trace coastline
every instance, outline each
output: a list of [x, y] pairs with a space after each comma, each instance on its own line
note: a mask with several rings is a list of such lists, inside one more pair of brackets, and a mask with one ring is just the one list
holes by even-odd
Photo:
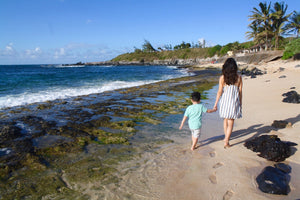
[[[298, 199], [300, 196], [300, 181], [299, 177], [300, 169], [300, 153], [298, 149], [300, 144], [300, 125], [299, 104], [287, 103], [282, 102], [283, 96], [281, 95], [293, 89], [300, 93], [300, 61], [283, 61], [282, 60], [259, 64], [256, 67], [267, 73], [256, 78], [244, 77], [243, 98], [243, 118], [236, 120], [232, 136], [230, 142], [233, 146], [228, 149], [223, 149], [223, 138], [218, 138], [210, 144], [201, 146], [193, 152], [190, 152], [192, 158], [189, 161], [185, 170], [169, 177], [167, 183], [162, 191], [162, 199], [233, 199]], [[283, 162], [292, 168], [291, 179], [289, 183], [291, 190], [288, 195], [274, 195], [261, 192], [255, 180], [258, 174], [267, 166], [272, 166], [275, 162], [269, 161], [259, 156], [254, 152], [244, 147], [244, 142], [249, 139], [257, 136], [266, 135], [277, 135], [283, 141], [290, 141], [298, 144], [294, 153]], [[271, 126], [274, 120], [286, 120], [292, 124], [290, 128], [276, 129]]]
[[[190, 138], [189, 131], [179, 132], [178, 127], [183, 113], [172, 113], [164, 122], [167, 127], [159, 127], [156, 120], [150, 112], [144, 116], [147, 121], [138, 122], [142, 124], [148, 123], [147, 127], [138, 125], [139, 135], [131, 134], [120, 136], [126, 138], [134, 138], [144, 143], [137, 148], [143, 152], [129, 158], [129, 153], [135, 151], [136, 144], [133, 143], [134, 149], [126, 144], [121, 149], [122, 144], [112, 144], [108, 149], [100, 148], [89, 140], [85, 140], [86, 135], [81, 135], [77, 142], [81, 145], [79, 149], [75, 146], [63, 146], [72, 149], [69, 153], [68, 168], [60, 170], [48, 169], [48, 175], [58, 181], [53, 186], [59, 187], [61, 192], [58, 197], [71, 197], [87, 195], [91, 199], [107, 198], [112, 199], [198, 199], [257, 199], [299, 199], [300, 180], [296, 178], [300, 171], [300, 160], [298, 151], [284, 161], [292, 167], [291, 179], [290, 183], [291, 191], [288, 196], [266, 194], [258, 190], [255, 179], [264, 167], [275, 163], [258, 156], [242, 144], [251, 137], [263, 134], [278, 134], [282, 140], [294, 142], [299, 145], [299, 104], [282, 103], [282, 94], [288, 92], [292, 86], [299, 94], [300, 61], [284, 61], [278, 60], [270, 62], [253, 65], [267, 73], [256, 78], [244, 77], [243, 118], [236, 121], [231, 140], [232, 148], [224, 150], [223, 145], [222, 121], [217, 113], [209, 114], [204, 118], [205, 126], [200, 140], [202, 145], [194, 151], [190, 151]], [[179, 93], [197, 86], [201, 79], [196, 76], [137, 87], [117, 90], [114, 95], [106, 93], [100, 95], [110, 100], [110, 96], [116, 99], [112, 102], [103, 104], [95, 102], [97, 98], [97, 94], [76, 98], [69, 106], [78, 106], [70, 114], [69, 120], [86, 120], [91, 116], [99, 117], [99, 124], [102, 113], [102, 108], [109, 107], [108, 113], [126, 113], [130, 116], [120, 115], [121, 118], [131, 117], [136, 114], [136, 109], [149, 110], [153, 109], [164, 113], [159, 108], [151, 108], [147, 105], [155, 100], [159, 107], [166, 103], [154, 99], [161, 95], [167, 101], [174, 101], [173, 97], [168, 94], [170, 87], [177, 88], [174, 93]], [[52, 109], [60, 116], [62, 111], [67, 112], [63, 108], [68, 103], [55, 101], [32, 105], [30, 109], [35, 108], [40, 117], [46, 114], [48, 109]], [[274, 120], [289, 120], [292, 124], [292, 128], [288, 128], [276, 130], [270, 127]], [[30, 170], [35, 171], [47, 169], [44, 163], [39, 163], [34, 157], [28, 157], [26, 163], [31, 165]], [[44, 152], [48, 157], [59, 156], [66, 157], [65, 151], [57, 155], [56, 148], [49, 148]], [[208, 91], [209, 101], [215, 98], [215, 86]], [[67, 129], [59, 129], [59, 142], [63, 142], [62, 138], [68, 136], [63, 132]], [[146, 133], [150, 130], [156, 134], [150, 136], [150, 140], [146, 140]], [[114, 156], [105, 161], [104, 152], [108, 152]], [[40, 171], [34, 179], [30, 181], [30, 185], [34, 185], [35, 178], [40, 179]], [[133, 127], [119, 127], [130, 132]], [[91, 162], [87, 165], [83, 162], [81, 167], [78, 163], [86, 160]], [[97, 180], [101, 174], [106, 174], [106, 178]], [[77, 119], [76, 115], [81, 110], [85, 111]], [[93, 115], [89, 109], [99, 109]], [[110, 171], [105, 171], [107, 166], [111, 166], [112, 176]], [[28, 112], [28, 110], [15, 109], [19, 112]], [[96, 175], [96, 179], [87, 179], [92, 175]], [[168, 104], [168, 105], [175, 106], [179, 102]], [[170, 132], [161, 137], [162, 132]], [[211, 73], [212, 79], [216, 79], [215, 75]], [[147, 107], [140, 108], [145, 102]], [[13, 110], [8, 110], [12, 116]], [[202, 70], [205, 66], [197, 67]], [[73, 127], [75, 131], [80, 127]], [[53, 155], [51, 149], [56, 150]], [[137, 95], [133, 100], [132, 95]], [[59, 145], [58, 150], [63, 150]], [[85, 158], [88, 151], [89, 157]], [[82, 131], [75, 134], [83, 134]], [[14, 176], [11, 180], [17, 180]], [[117, 170], [118, 176], [114, 175]], [[118, 99], [121, 95], [123, 99]], [[48, 181], [45, 177], [43, 181]], [[11, 185], [12, 190], [15, 185]]]
[[[139, 166], [142, 164], [141, 155], [147, 154], [156, 155], [161, 147], [175, 142], [171, 138], [177, 127], [169, 123], [176, 123], [179, 112], [181, 117], [181, 111], [189, 101], [187, 94], [194, 90], [204, 92], [216, 85], [220, 71], [209, 69], [197, 73], [197, 75], [177, 78], [130, 88], [125, 88], [106, 92], [74, 97], [67, 100], [61, 99], [2, 109], [0, 113], [1, 122], [0, 161], [0, 198], [11, 199], [26, 198], [30, 199], [53, 198], [73, 199], [77, 198], [88, 199], [97, 199], [119, 194], [105, 188], [118, 185], [124, 175], [134, 169], [147, 171]], [[121, 199], [130, 194], [126, 193], [120, 197]]]

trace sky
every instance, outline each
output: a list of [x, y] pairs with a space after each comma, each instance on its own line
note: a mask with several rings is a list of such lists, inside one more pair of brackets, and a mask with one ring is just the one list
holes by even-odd
[[[199, 40], [205, 40], [207, 46], [222, 45], [237, 41], [241, 43], [248, 41], [245, 34], [248, 30], [249, 16], [254, 7], [258, 8], [259, 3], [266, 1], [253, 0], [0, 0], [0, 64], [59, 64], [83, 62], [93, 62], [109, 60], [123, 53], [133, 52], [135, 48], [141, 48], [146, 40], [150, 42], [154, 48], [170, 45], [174, 46], [185, 42], [197, 44]], [[300, 0], [279, 1], [288, 4], [288, 13], [295, 10], [300, 12]], [[277, 1], [267, 1], [273, 3]]]

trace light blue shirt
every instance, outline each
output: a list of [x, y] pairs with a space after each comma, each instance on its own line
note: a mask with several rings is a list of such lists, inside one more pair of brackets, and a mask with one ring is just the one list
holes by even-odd
[[188, 106], [184, 114], [184, 116], [188, 117], [188, 122], [190, 130], [191, 129], [200, 129], [202, 125], [202, 114], [207, 112], [207, 108], [205, 107], [201, 104], [194, 104], [189, 106]]

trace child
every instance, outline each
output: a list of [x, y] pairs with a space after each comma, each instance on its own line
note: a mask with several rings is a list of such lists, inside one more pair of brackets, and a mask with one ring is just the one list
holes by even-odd
[[181, 130], [187, 118], [189, 118], [188, 122], [190, 130], [191, 130], [192, 138], [192, 145], [191, 150], [194, 150], [198, 141], [198, 139], [200, 135], [202, 115], [202, 113], [211, 113], [216, 111], [216, 109], [208, 109], [201, 104], [200, 105], [201, 94], [198, 92], [193, 92], [191, 96], [191, 100], [193, 104], [193, 105], [188, 106], [184, 114], [181, 124], [179, 128]]

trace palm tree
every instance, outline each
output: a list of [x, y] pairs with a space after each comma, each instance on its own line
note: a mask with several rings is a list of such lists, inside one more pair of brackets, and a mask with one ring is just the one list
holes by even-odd
[[252, 23], [247, 26], [250, 28], [250, 29], [251, 30], [246, 32], [247, 39], [251, 39], [253, 38], [254, 40], [259, 32], [259, 28], [257, 24], [256, 23]]
[[281, 35], [284, 31], [283, 27], [284, 25], [284, 23], [288, 21], [288, 19], [292, 13], [286, 15], [287, 7], [288, 7], [284, 2], [278, 3], [277, 1], [274, 5], [274, 9], [272, 11], [271, 16], [271, 25], [275, 38], [275, 48], [278, 48], [279, 39], [280, 33]]
[[270, 29], [271, 29], [270, 24], [271, 18], [270, 11], [271, 3], [267, 4], [266, 2], [264, 3], [260, 2], [259, 5], [260, 9], [254, 7], [252, 13], [253, 14], [248, 17], [250, 17], [249, 19], [253, 21], [252, 24], [254, 23], [260, 26], [263, 26], [264, 30], [264, 33], [260, 33], [263, 34], [265, 37], [265, 50], [269, 49], [268, 48], [268, 37]]
[[286, 33], [288, 34], [291, 33], [295, 33], [297, 37], [298, 38], [300, 34], [300, 13], [295, 11], [294, 12], [285, 28], [284, 28]]

